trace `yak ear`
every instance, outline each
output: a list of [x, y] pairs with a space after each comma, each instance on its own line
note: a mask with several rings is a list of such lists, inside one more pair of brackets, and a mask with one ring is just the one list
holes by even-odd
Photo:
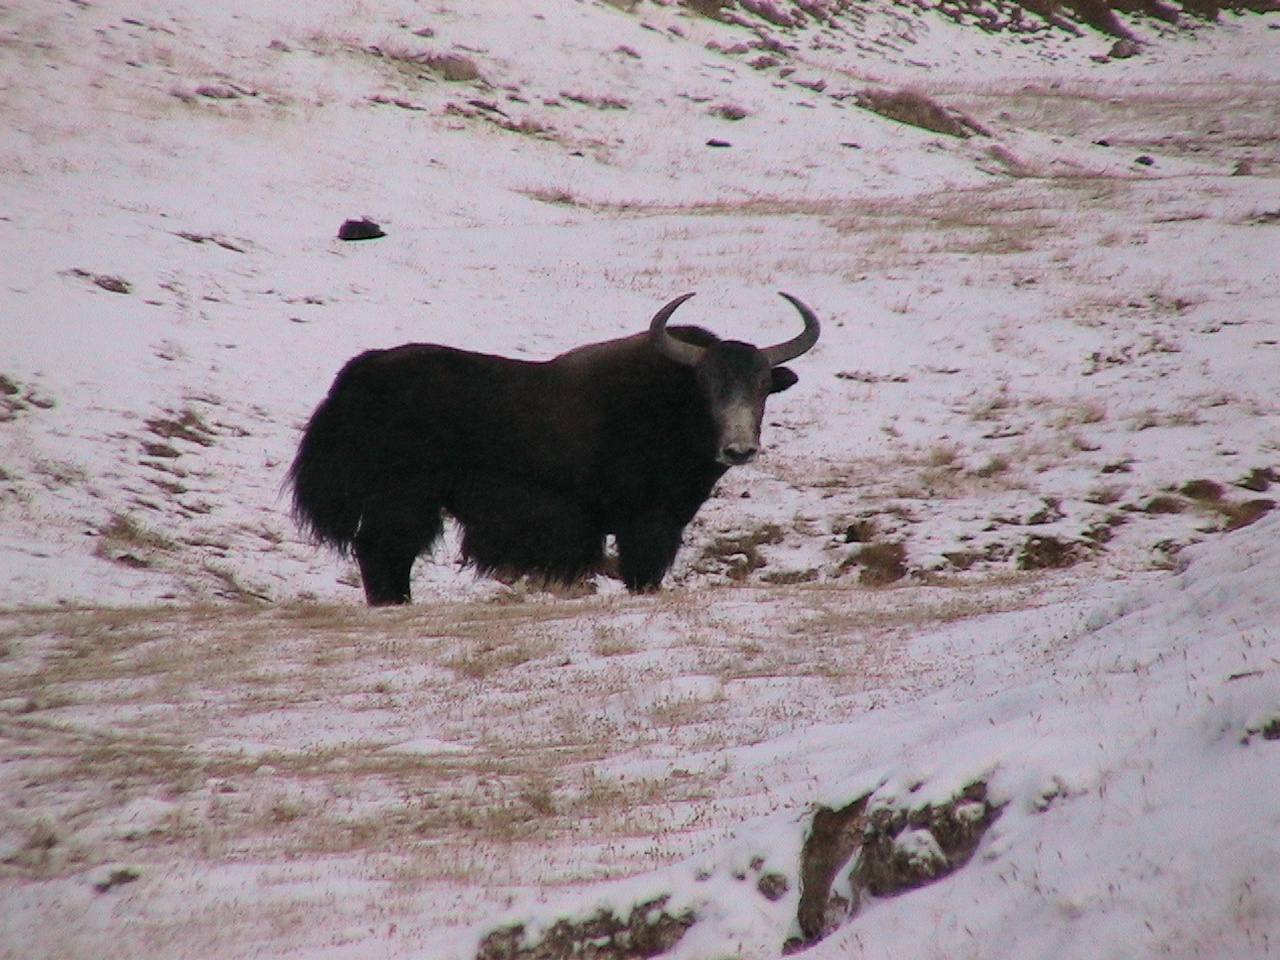
[[770, 393], [778, 393], [787, 390], [798, 382], [798, 376], [790, 369], [786, 367], [781, 366], [772, 368], [771, 372], [772, 378]]

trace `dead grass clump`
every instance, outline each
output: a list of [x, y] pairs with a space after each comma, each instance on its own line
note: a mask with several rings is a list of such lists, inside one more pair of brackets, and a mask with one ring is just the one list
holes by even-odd
[[680, 5], [702, 16], [717, 20], [721, 19], [725, 8], [734, 6], [736, 0], [680, 0]]
[[1184, 513], [1188, 505], [1186, 501], [1179, 497], [1167, 495], [1159, 495], [1150, 499], [1141, 509], [1148, 514], [1157, 515], [1168, 515]]
[[712, 106], [708, 111], [711, 116], [730, 121], [739, 121], [749, 116], [749, 111], [739, 105], [731, 103], [721, 103]]
[[1001, 563], [1009, 559], [1013, 552], [1010, 546], [1002, 542], [991, 542], [981, 549], [969, 548], [943, 552], [942, 556], [955, 570], [966, 571], [974, 567], [978, 562]]
[[917, 90], [906, 88], [891, 90], [868, 88], [855, 95], [859, 106], [890, 119], [933, 132], [967, 140], [973, 133], [986, 136], [990, 134], [972, 119], [949, 109]]
[[242, 583], [236, 571], [224, 565], [210, 562], [203, 565], [203, 569], [217, 584], [216, 593], [221, 598], [243, 603], [268, 601], [272, 598], [264, 591]]
[[468, 646], [461, 654], [444, 660], [443, 665], [465, 677], [478, 680], [484, 679], [495, 673], [511, 669], [544, 656], [548, 653], [546, 642], [522, 640], [512, 643], [506, 643], [496, 640], [485, 640], [474, 646]]
[[482, 74], [477, 64], [469, 58], [459, 54], [446, 53], [425, 55], [421, 60], [425, 65], [447, 82], [470, 82], [482, 79]]
[[558, 94], [562, 99], [598, 110], [626, 110], [630, 108], [630, 102], [624, 98], [608, 95], [597, 95], [580, 92], [562, 91]]
[[990, 479], [1001, 475], [1009, 471], [1013, 465], [1007, 456], [1000, 454], [992, 454], [986, 462], [974, 471], [975, 476], [984, 479]]
[[555, 815], [557, 811], [553, 782], [545, 775], [536, 774], [529, 777], [521, 787], [518, 792], [519, 799], [536, 815], [542, 817], [549, 817]]
[[578, 207], [586, 207], [591, 206], [567, 188], [555, 187], [533, 187], [516, 191], [525, 196], [543, 203], [561, 206]]
[[395, 41], [390, 41], [361, 48], [360, 52], [382, 60], [416, 78], [427, 79], [419, 74], [422, 69], [428, 70], [446, 82], [471, 82], [483, 80], [482, 73], [475, 61], [461, 54], [449, 52], [435, 52], [423, 50], [419, 47]]
[[1120, 484], [1100, 484], [1089, 491], [1084, 498], [1086, 502], [1099, 505], [1108, 505], [1116, 503], [1122, 499], [1125, 488]]
[[1003, 384], [986, 396], [976, 400], [967, 412], [971, 419], [981, 422], [998, 420], [1001, 415], [1013, 407], [1014, 403], [1007, 386]]
[[1049, 535], [1037, 535], [1028, 538], [1017, 557], [1016, 565], [1019, 570], [1062, 569], [1072, 566], [1084, 559], [1089, 554], [1086, 545], [1078, 541], [1069, 540]]
[[10, 421], [16, 418], [18, 414], [29, 411], [33, 408], [50, 409], [56, 405], [55, 401], [40, 394], [32, 388], [26, 386], [4, 374], [0, 374], [0, 423]]
[[51, 816], [43, 816], [31, 825], [25, 840], [17, 851], [6, 857], [5, 863], [40, 874], [49, 871], [55, 860], [55, 850], [64, 840], [64, 832]]
[[635, 637], [624, 633], [613, 627], [602, 625], [596, 628], [594, 637], [590, 649], [593, 656], [605, 658], [617, 656], [626, 656], [640, 652], [642, 647], [637, 641]]
[[71, 461], [58, 459], [38, 458], [31, 463], [33, 473], [43, 479], [47, 487], [53, 490], [53, 487], [81, 484], [89, 480], [89, 474], [83, 467]]
[[1218, 511], [1225, 517], [1227, 530], [1236, 530], [1253, 523], [1269, 513], [1275, 507], [1275, 501], [1268, 499], [1256, 499], [1234, 504], [1221, 504], [1217, 506]]
[[513, 118], [494, 102], [478, 99], [471, 99], [464, 103], [450, 102], [445, 105], [443, 113], [447, 116], [455, 116], [470, 120], [482, 120], [506, 131], [524, 135], [550, 139], [554, 137], [556, 130], [553, 126], [531, 116]]
[[1268, 490], [1270, 486], [1280, 478], [1276, 471], [1269, 467], [1251, 469], [1244, 477], [1235, 482], [1236, 486], [1255, 492], [1262, 492]]
[[1179, 492], [1184, 496], [1195, 501], [1208, 502], [1222, 501], [1225, 491], [1223, 486], [1215, 481], [1204, 479], [1196, 479], [1183, 484]]
[[1097, 400], [1084, 400], [1068, 405], [1051, 421], [1053, 426], [1063, 429], [1078, 426], [1090, 425], [1105, 422], [1108, 414], [1106, 405], [1102, 402]]
[[877, 587], [896, 582], [906, 577], [908, 570], [906, 564], [907, 553], [905, 544], [898, 542], [879, 542], [865, 545], [848, 557], [841, 566], [842, 571], [855, 566], [859, 567], [859, 583], [864, 586]]
[[775, 571], [761, 575], [762, 582], [782, 586], [813, 582], [819, 578], [819, 572], [815, 567], [797, 570]]
[[148, 431], [166, 440], [177, 439], [191, 442], [206, 447], [214, 445], [213, 431], [198, 411], [188, 408], [169, 417], [154, 418], [144, 422]]
[[753, 572], [765, 566], [767, 562], [759, 548], [764, 545], [775, 545], [782, 542], [784, 535], [782, 528], [776, 524], [766, 524], [744, 534], [719, 536], [704, 549], [695, 567], [701, 572], [710, 572], [719, 566], [730, 580], [739, 581], [746, 579]]
[[129, 514], [115, 514], [99, 532], [100, 540], [94, 555], [128, 566], [144, 568], [154, 565], [157, 553], [172, 551], [176, 546], [175, 542], [166, 536], [150, 529], [135, 517]]

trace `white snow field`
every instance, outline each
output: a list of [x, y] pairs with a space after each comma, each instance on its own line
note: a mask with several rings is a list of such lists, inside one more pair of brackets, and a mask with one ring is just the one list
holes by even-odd
[[[0, 1], [0, 811], [0, 958], [669, 958], [966, 958], [1262, 958], [1280, 955], [1280, 524], [1271, 510], [1280, 473], [1280, 12], [1120, 19], [1132, 46], [1069, 19], [1054, 29], [1008, 4], [740, 3], [345, 0], [325, 4], [176, 0]], [[632, 597], [608, 576], [561, 592], [479, 578], [456, 561], [456, 537], [415, 569], [413, 606], [367, 610], [353, 564], [299, 536], [283, 484], [302, 427], [345, 360], [363, 350], [419, 340], [533, 359], [642, 330], [659, 305], [694, 290], [679, 319], [760, 344], [792, 336], [797, 317], [777, 291], [799, 295], [824, 321], [819, 346], [792, 363], [800, 384], [769, 401], [761, 459], [728, 473], [695, 521], [662, 593]], [[950, 135], [872, 112], [890, 96], [956, 125]], [[343, 221], [369, 217], [387, 235], [355, 243], [336, 238]]]

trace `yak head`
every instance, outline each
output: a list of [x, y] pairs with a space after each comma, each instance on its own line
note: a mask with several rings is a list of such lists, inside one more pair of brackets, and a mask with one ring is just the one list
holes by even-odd
[[793, 339], [764, 348], [741, 342], [715, 340], [704, 347], [678, 339], [666, 330], [666, 324], [676, 309], [694, 294], [687, 294], [672, 300], [655, 315], [649, 328], [649, 339], [656, 350], [670, 360], [692, 369], [700, 392], [707, 406], [716, 431], [715, 460], [726, 467], [750, 463], [758, 453], [765, 402], [769, 394], [787, 389], [797, 381], [797, 376], [782, 364], [805, 353], [816, 344], [820, 331], [819, 321], [810, 309], [794, 296], [781, 293], [802, 315], [804, 330]]

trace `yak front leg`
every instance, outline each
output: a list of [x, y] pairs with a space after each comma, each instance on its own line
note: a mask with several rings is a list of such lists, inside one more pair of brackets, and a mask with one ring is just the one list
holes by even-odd
[[619, 528], [615, 534], [617, 545], [620, 572], [625, 585], [631, 592], [650, 592], [660, 588], [663, 578], [670, 568], [682, 543], [683, 525], [662, 513], [653, 513], [636, 518]]

